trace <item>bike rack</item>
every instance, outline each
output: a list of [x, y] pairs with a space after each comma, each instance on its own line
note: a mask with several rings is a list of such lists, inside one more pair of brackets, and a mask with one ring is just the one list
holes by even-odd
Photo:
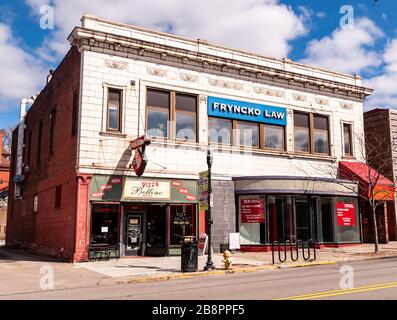
[[[311, 252], [311, 248], [313, 248], [313, 258], [312, 260], [316, 260], [316, 245], [314, 240], [312, 239], [307, 241], [297, 240], [294, 244], [291, 240], [286, 240], [283, 244], [278, 241], [272, 241], [272, 264], [276, 263], [275, 262], [275, 247], [277, 247], [278, 255], [278, 259], [280, 263], [284, 263], [287, 259], [287, 246], [289, 246], [290, 256], [292, 261], [297, 261], [299, 258], [299, 246], [301, 246], [302, 252], [302, 256], [305, 261], [311, 260]], [[282, 245], [284, 253], [283, 259], [281, 256], [280, 249]], [[307, 245], [307, 252], [305, 252], [305, 248]], [[294, 250], [297, 253], [294, 257]]]

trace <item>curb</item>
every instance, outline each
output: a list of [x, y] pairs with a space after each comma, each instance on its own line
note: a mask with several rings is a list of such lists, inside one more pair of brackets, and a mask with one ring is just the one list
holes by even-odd
[[293, 265], [280, 265], [276, 266], [280, 269], [285, 268], [294, 268], [307, 267], [323, 265], [332, 265], [340, 263], [337, 261], [323, 261], [323, 262], [305, 263]]
[[272, 265], [270, 266], [263, 266], [255, 267], [239, 268], [232, 270], [217, 270], [207, 271], [193, 272], [173, 274], [166, 275], [160, 276], [146, 276], [134, 278], [124, 281], [118, 283], [141, 283], [150, 282], [171, 280], [186, 279], [190, 278], [207, 276], [212, 275], [230, 274], [243, 273], [247, 273], [266, 270], [273, 270], [278, 268]]

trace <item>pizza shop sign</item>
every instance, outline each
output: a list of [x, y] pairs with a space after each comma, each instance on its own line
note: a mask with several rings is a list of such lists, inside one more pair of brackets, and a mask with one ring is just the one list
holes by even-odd
[[126, 180], [123, 193], [123, 198], [138, 199], [170, 199], [171, 197], [170, 186], [170, 182], [166, 181], [148, 180]]

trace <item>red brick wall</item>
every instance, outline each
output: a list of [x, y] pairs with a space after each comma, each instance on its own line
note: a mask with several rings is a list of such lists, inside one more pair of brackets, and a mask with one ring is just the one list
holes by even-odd
[[[28, 112], [26, 118], [24, 164], [28, 164], [30, 168], [29, 173], [24, 169], [25, 179], [23, 183], [23, 200], [14, 200], [13, 196], [9, 199], [7, 234], [6, 241], [7, 246], [20, 245], [32, 248], [44, 253], [58, 256], [69, 260], [73, 259], [75, 244], [75, 231], [77, 191], [76, 170], [77, 142], [76, 137], [71, 135], [73, 96], [74, 92], [79, 89], [80, 67], [80, 53], [73, 47], [55, 71], [50, 81], [41, 92]], [[50, 154], [50, 143], [51, 111], [56, 107], [56, 121], [54, 133], [54, 151]], [[12, 155], [12, 174], [15, 175], [17, 136], [17, 128], [13, 132]], [[62, 185], [62, 199], [60, 208], [55, 208], [55, 190], [57, 185]], [[38, 212], [33, 214], [33, 196], [38, 193]], [[43, 122], [42, 139], [38, 142], [39, 122]], [[38, 143], [41, 143], [41, 162], [37, 162]], [[10, 184], [10, 195], [14, 194], [14, 185]], [[31, 132], [31, 145], [29, 145], [29, 136]]]

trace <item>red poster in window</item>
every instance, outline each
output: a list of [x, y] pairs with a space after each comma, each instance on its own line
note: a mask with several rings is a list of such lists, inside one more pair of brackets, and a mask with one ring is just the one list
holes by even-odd
[[264, 200], [262, 199], [240, 199], [240, 205], [241, 223], [264, 223], [265, 219]]
[[355, 208], [354, 204], [350, 203], [337, 202], [336, 205], [337, 216], [338, 226], [354, 226], [356, 225], [356, 221]]

